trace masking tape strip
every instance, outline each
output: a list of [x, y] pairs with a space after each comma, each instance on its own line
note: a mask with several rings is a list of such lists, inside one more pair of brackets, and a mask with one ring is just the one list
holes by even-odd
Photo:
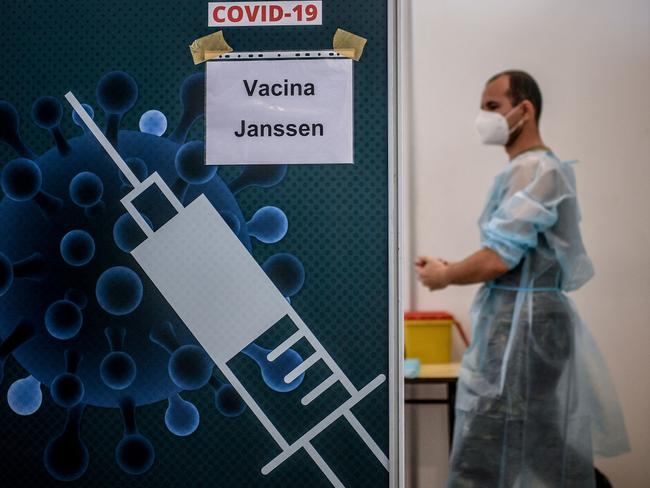
[[202, 63], [208, 60], [217, 58], [223, 54], [233, 51], [224, 38], [223, 31], [219, 31], [209, 35], [195, 39], [189, 47], [195, 65]]
[[365, 46], [368, 40], [364, 38], [339, 28], [336, 32], [333, 39], [333, 50], [342, 55], [343, 56], [359, 61], [362, 55]]

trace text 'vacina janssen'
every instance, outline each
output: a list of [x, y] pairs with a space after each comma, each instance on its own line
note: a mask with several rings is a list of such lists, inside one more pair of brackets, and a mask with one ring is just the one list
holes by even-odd
[[[322, 137], [324, 133], [324, 125], [320, 123], [250, 123], [242, 118], [240, 127], [234, 133], [236, 137], [293, 137], [297, 136], [306, 137]], [[287, 78], [281, 83], [260, 83], [258, 79], [252, 80], [243, 80], [243, 86], [246, 93], [249, 97], [259, 96], [264, 97], [315, 96], [315, 87], [313, 83], [304, 83], [290, 82]]]

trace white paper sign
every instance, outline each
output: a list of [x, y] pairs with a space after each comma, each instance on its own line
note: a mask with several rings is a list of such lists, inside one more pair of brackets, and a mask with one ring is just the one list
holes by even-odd
[[206, 65], [206, 164], [217, 165], [279, 164], [324, 164], [353, 163], [353, 95], [352, 60], [346, 59], [290, 59], [209, 61]]

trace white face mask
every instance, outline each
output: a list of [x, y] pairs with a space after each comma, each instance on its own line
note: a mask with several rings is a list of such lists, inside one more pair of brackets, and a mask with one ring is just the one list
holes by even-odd
[[507, 118], [520, 106], [518, 105], [505, 115], [505, 116], [497, 112], [481, 110], [475, 120], [475, 126], [481, 140], [484, 144], [493, 145], [505, 145], [511, 133], [524, 123], [522, 119], [510, 129], [508, 125]]

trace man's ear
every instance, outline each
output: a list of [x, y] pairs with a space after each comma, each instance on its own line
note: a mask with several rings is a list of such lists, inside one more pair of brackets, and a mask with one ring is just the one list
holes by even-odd
[[533, 103], [528, 100], [524, 100], [522, 103], [522, 116], [526, 116], [526, 120], [530, 120], [535, 121], [535, 109]]

